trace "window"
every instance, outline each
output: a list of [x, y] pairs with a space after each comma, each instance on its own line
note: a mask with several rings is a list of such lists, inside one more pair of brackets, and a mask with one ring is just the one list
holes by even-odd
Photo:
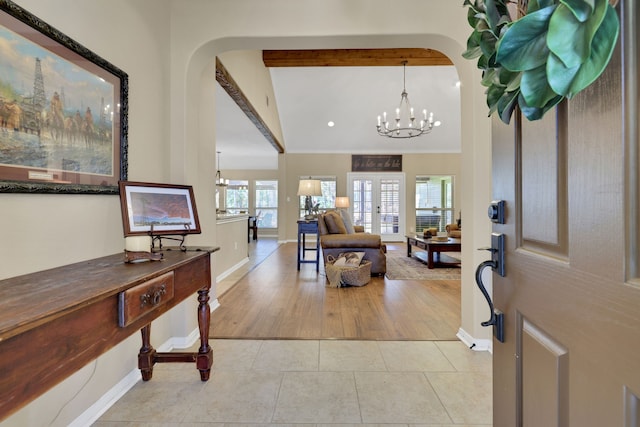
[[262, 180], [255, 182], [255, 190], [256, 212], [257, 220], [259, 228], [277, 228], [278, 224], [278, 182], [274, 180]]
[[226, 209], [227, 213], [234, 214], [248, 213], [249, 207], [249, 201], [248, 180], [230, 180], [226, 189]]
[[444, 231], [447, 224], [452, 223], [454, 214], [453, 197], [453, 176], [416, 176], [416, 197], [415, 201], [416, 215], [416, 232], [421, 232], [427, 228], [436, 228], [440, 231]]
[[[322, 196], [316, 196], [312, 197], [315, 204], [318, 204], [318, 210], [325, 210], [335, 208], [335, 204], [337, 181], [335, 176], [307, 176], [298, 178], [301, 180], [308, 179], [321, 180], [321, 186]], [[306, 215], [305, 206], [305, 196], [299, 196], [299, 217], [301, 218]]]

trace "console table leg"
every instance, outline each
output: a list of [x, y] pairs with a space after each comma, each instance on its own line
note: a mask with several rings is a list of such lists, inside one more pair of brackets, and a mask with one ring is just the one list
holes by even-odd
[[198, 290], [198, 299], [199, 303], [198, 314], [198, 321], [201, 343], [196, 360], [196, 367], [200, 372], [201, 380], [206, 381], [209, 379], [211, 367], [213, 362], [213, 353], [209, 343], [210, 313], [210, 307], [208, 303], [209, 299], [209, 288]]
[[150, 345], [150, 323], [141, 329], [142, 341], [142, 345], [138, 357], [138, 368], [140, 369], [143, 381], [148, 381], [152, 378], [153, 372], [153, 366], [155, 362], [156, 350]]

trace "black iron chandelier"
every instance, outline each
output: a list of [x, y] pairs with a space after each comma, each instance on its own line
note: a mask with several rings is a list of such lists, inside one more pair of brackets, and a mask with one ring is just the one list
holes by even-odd
[[407, 61], [403, 61], [403, 89], [399, 106], [395, 109], [395, 117], [392, 121], [388, 120], [386, 110], [382, 115], [377, 117], [377, 130], [379, 135], [398, 139], [415, 137], [430, 133], [434, 126], [438, 126], [440, 122], [434, 122], [434, 117], [433, 112], [427, 113], [426, 109], [422, 110], [420, 120], [416, 119], [414, 110], [409, 101], [406, 89], [406, 67]]

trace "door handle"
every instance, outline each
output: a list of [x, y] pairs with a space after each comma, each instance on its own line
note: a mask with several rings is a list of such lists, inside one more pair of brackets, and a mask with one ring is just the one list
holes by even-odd
[[380, 206], [377, 206], [377, 214], [380, 214]]
[[491, 260], [483, 261], [477, 268], [475, 274], [476, 283], [487, 302], [489, 306], [491, 314], [490, 319], [480, 323], [484, 327], [493, 326], [494, 335], [499, 342], [504, 342], [504, 314], [499, 310], [495, 308], [490, 296], [482, 280], [482, 273], [486, 268], [490, 268], [501, 276], [505, 277], [504, 258], [504, 234], [492, 233], [492, 246], [489, 248], [480, 248], [480, 250], [487, 250], [491, 252]]

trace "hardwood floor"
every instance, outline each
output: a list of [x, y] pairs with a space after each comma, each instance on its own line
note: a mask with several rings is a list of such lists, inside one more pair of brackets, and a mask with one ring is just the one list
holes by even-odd
[[[262, 339], [344, 339], [377, 340], [455, 340], [460, 323], [460, 281], [454, 280], [419, 281], [413, 280], [389, 280], [383, 277], [373, 277], [369, 283], [362, 287], [328, 288], [323, 266], [320, 266], [320, 273], [316, 273], [314, 264], [303, 264], [298, 272], [296, 268], [296, 243], [288, 243], [282, 245], [260, 264], [242, 278], [219, 298], [220, 306], [212, 313], [211, 338]], [[389, 250], [407, 251], [404, 243], [387, 244]]]

